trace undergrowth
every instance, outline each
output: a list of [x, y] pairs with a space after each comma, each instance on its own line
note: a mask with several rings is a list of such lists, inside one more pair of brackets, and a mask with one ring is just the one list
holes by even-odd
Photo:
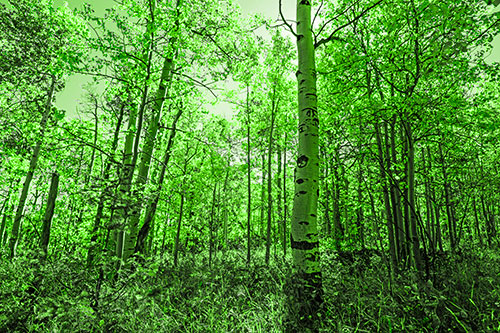
[[[42, 263], [31, 253], [25, 253], [13, 261], [2, 259], [0, 266], [0, 332], [282, 332], [287, 297], [286, 282], [290, 272], [289, 260], [275, 259], [267, 268], [262, 259], [264, 253], [256, 253], [252, 264], [247, 266], [238, 251], [222, 253], [210, 268], [204, 255], [196, 257], [189, 255], [181, 259], [178, 268], [173, 268], [169, 257], [137, 261], [132, 270], [123, 269], [119, 276], [113, 276], [115, 264], [103, 262], [88, 270], [84, 259], [78, 256], [64, 256], [56, 261], [52, 260]], [[391, 280], [383, 260], [374, 250], [347, 254], [324, 251], [322, 256], [324, 297], [324, 311], [319, 324], [321, 332], [485, 332], [500, 331], [500, 256], [497, 251], [487, 250], [481, 252], [469, 250], [453, 256], [443, 255], [434, 259], [434, 273], [427, 282], [420, 282], [416, 274], [406, 271]]]

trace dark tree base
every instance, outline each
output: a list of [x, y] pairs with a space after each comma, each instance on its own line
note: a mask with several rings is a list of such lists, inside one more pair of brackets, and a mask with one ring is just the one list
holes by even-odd
[[323, 316], [323, 294], [321, 274], [314, 274], [294, 273], [284, 286], [287, 297], [286, 302], [286, 313], [284, 325], [286, 332], [318, 332], [321, 325], [321, 320]]

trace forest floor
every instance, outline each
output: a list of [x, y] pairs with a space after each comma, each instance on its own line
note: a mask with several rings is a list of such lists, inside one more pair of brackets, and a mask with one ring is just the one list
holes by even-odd
[[[255, 252], [252, 265], [245, 265], [242, 251], [229, 250], [219, 253], [210, 269], [205, 253], [182, 256], [178, 268], [173, 268], [171, 258], [167, 256], [144, 261], [132, 271], [114, 277], [111, 265], [103, 264], [89, 270], [82, 256], [65, 256], [42, 263], [26, 252], [11, 262], [6, 259], [6, 253], [2, 253], [0, 265], [0, 332], [282, 332], [286, 312], [287, 278], [290, 272], [290, 262], [275, 258], [269, 266], [264, 265], [262, 252]], [[431, 259], [431, 277], [426, 283], [420, 283], [416, 273], [406, 271], [391, 279], [383, 259], [374, 251], [341, 252], [323, 251], [322, 257], [323, 269], [324, 309], [319, 332], [489, 332], [500, 331], [500, 252], [496, 250], [466, 250], [452, 256], [444, 254]]]

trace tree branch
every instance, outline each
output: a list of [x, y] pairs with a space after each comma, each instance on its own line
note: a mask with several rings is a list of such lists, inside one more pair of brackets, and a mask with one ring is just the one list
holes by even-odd
[[284, 16], [282, 10], [282, 0], [279, 0], [279, 11], [281, 18], [284, 23], [288, 28], [291, 33], [297, 38], [298, 38], [298, 36], [295, 32], [292, 27], [287, 21]]
[[340, 38], [335, 36], [336, 33], [346, 27], [350, 25], [366, 14], [367, 12], [383, 2], [385, 0], [380, 0], [378, 1], [372, 5], [364, 9], [361, 13], [356, 16], [351, 20], [344, 24], [338, 27], [331, 33], [329, 37], [325, 38], [322, 39], [315, 43], [314, 47], [316, 48], [333, 40], [343, 40]]

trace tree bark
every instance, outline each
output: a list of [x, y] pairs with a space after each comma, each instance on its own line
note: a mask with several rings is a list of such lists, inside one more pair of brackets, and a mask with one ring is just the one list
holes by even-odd
[[418, 233], [417, 232], [417, 214], [415, 200], [415, 153], [414, 144], [411, 125], [409, 122], [406, 122], [406, 129], [408, 144], [408, 193], [409, 201], [408, 203], [410, 211], [410, 230], [412, 249], [413, 257], [415, 264], [415, 268], [420, 272], [423, 268], [422, 261], [420, 253]]
[[[138, 231], [138, 226], [143, 205], [142, 200], [143, 191], [148, 179], [148, 175], [160, 119], [165, 99], [172, 80], [172, 71], [174, 60], [177, 54], [177, 44], [178, 36], [174, 35], [170, 41], [170, 50], [165, 57], [160, 77], [159, 86], [154, 98], [152, 112], [140, 160], [137, 178], [134, 184], [134, 196], [136, 200], [129, 218], [124, 239], [123, 259], [127, 260], [134, 252], [137, 241]], [[177, 0], [177, 15], [175, 25], [176, 35], [180, 29], [180, 24], [179, 20], [180, 12], [181, 0]]]
[[285, 259], [286, 255], [287, 245], [288, 234], [287, 227], [287, 221], [288, 217], [287, 215], [288, 211], [287, 202], [287, 190], [286, 186], [287, 180], [286, 182], [287, 173], [286, 175], [287, 165], [287, 145], [286, 147], [287, 141], [287, 133], [285, 132], [284, 148], [283, 157], [283, 213], [283, 256]]
[[319, 192], [319, 151], [318, 128], [319, 122], [317, 104], [315, 54], [312, 32], [311, 17], [311, 0], [297, 0], [297, 38], [298, 60], [297, 80], [298, 84], [298, 111], [299, 115], [298, 154], [295, 181], [295, 190], [291, 230], [291, 245], [293, 257], [293, 261], [299, 281], [295, 289], [296, 306], [302, 326], [312, 328], [318, 317], [323, 300], [322, 283], [319, 253], [319, 243], [317, 223], [317, 207]]
[[213, 246], [214, 241], [213, 238], [213, 229], [215, 217], [216, 194], [217, 190], [217, 183], [215, 183], [214, 186], [212, 200], [211, 215], [209, 221], [209, 265], [210, 269], [212, 266]]
[[33, 178], [34, 172], [37, 166], [38, 159], [40, 154], [41, 146], [43, 142], [49, 116], [51, 112], [52, 100], [55, 90], [56, 84], [56, 80], [55, 76], [52, 76], [51, 85], [48, 94], [44, 112], [40, 124], [40, 132], [30, 161], [30, 165], [24, 181], [23, 187], [17, 208], [11, 232], [11, 236], [9, 242], [10, 257], [11, 259], [15, 257], [19, 238], [22, 217], [31, 182]]
[[117, 197], [117, 202], [116, 213], [111, 226], [110, 224], [109, 229], [116, 230], [114, 238], [115, 240], [115, 254], [117, 258], [122, 259], [123, 257], [123, 250], [124, 230], [126, 221], [128, 214], [130, 203], [129, 194], [130, 196], [131, 181], [133, 173], [133, 167], [132, 163], [133, 157], [133, 143], [136, 130], [137, 110], [133, 105], [130, 107], [127, 131], [124, 147], [123, 158], [120, 175]]
[[174, 265], [176, 268], [178, 260], [179, 242], [180, 238], [181, 226], [183, 214], [183, 208], [184, 206], [185, 194], [183, 190], [181, 193], [181, 199], [179, 213], [179, 217], [177, 227], [175, 242], [174, 251]]
[[444, 159], [444, 156], [441, 143], [439, 145], [439, 150], [441, 161], [444, 186], [446, 209], [448, 220], [448, 227], [450, 243], [450, 247], [453, 252], [455, 250], [456, 238], [456, 224], [454, 216], [454, 211], [452, 206], [450, 186]]
[[[87, 266], [91, 267], [94, 260], [95, 252], [99, 229], [101, 225], [101, 221], [103, 214], [104, 206], [108, 189], [106, 188], [101, 192], [97, 209], [91, 233], [91, 237], [90, 244], [87, 256]], [[103, 174], [103, 183], [105, 184], [109, 179], [110, 175], [111, 167], [114, 161], [114, 154], [113, 152], [117, 149], [120, 130], [122, 124], [124, 113], [125, 108], [125, 104], [121, 104], [120, 111], [117, 121], [112, 141], [111, 148], [112, 157], [109, 158], [104, 169]]]
[[268, 266], [270, 255], [271, 237], [272, 215], [272, 172], [271, 168], [272, 164], [272, 154], [273, 134], [275, 118], [276, 111], [278, 102], [275, 98], [275, 87], [274, 87], [272, 103], [271, 116], [271, 123], [269, 135], [268, 150], [267, 173], [268, 177], [267, 182], [267, 222], [266, 239], [266, 243], [265, 262]]
[[132, 208], [133, 209], [129, 217], [124, 244], [124, 253], [123, 257], [125, 261], [133, 254], [137, 240], [138, 229], [138, 225], [142, 208], [142, 201], [138, 196], [142, 196], [142, 192], [148, 178], [149, 169], [150, 165], [157, 133], [160, 116], [166, 95], [167, 87], [167, 82], [170, 82], [171, 70], [173, 63], [173, 59], [166, 56], [164, 63], [161, 76], [160, 83], [155, 99], [153, 114], [151, 118], [141, 156], [137, 178], [134, 184], [134, 196], [138, 200]]
[[250, 137], [251, 129], [249, 98], [250, 96], [249, 87], [247, 83], [246, 100], [247, 126], [247, 187], [247, 200], [248, 198], [247, 207], [247, 264], [250, 264], [251, 254], [251, 193], [251, 141]]
[[41, 237], [40, 246], [42, 254], [42, 258], [45, 259], [48, 253], [48, 246], [50, 237], [51, 225], [55, 207], [55, 203], [57, 196], [59, 181], [59, 175], [56, 171], [52, 175], [51, 183], [44, 217], [43, 222]]
[[181, 116], [183, 111], [183, 107], [180, 107], [177, 112], [172, 123], [168, 140], [163, 159], [162, 167], [157, 184], [157, 188], [154, 197], [149, 202], [147, 207], [143, 225], [139, 233], [137, 238], [137, 242], [135, 246], [135, 252], [144, 252], [145, 248], [144, 245], [150, 231], [152, 223], [154, 218], [161, 193], [167, 168], [171, 155], [172, 147], [174, 142], [175, 134], [176, 136], [177, 123]]
[[377, 123], [374, 124], [375, 129], [376, 139], [378, 150], [378, 155], [380, 175], [381, 179], [382, 179], [381, 183], [383, 198], [385, 209], [387, 232], [388, 230], [389, 249], [390, 259], [393, 273], [397, 271], [397, 265], [396, 250], [394, 236], [394, 224], [392, 212], [390, 204], [387, 175], [385, 170], [384, 163], [385, 159], [383, 151], [383, 145], [381, 137], [380, 129], [380, 125]]

